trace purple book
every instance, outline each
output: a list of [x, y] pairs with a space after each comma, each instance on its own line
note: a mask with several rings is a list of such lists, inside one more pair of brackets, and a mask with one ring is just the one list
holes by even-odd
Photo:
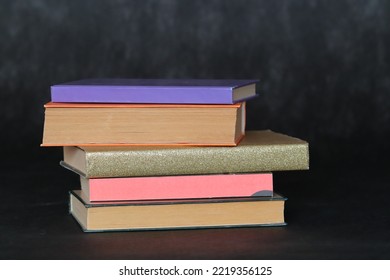
[[87, 103], [166, 103], [189, 104], [232, 104], [249, 99], [256, 96], [256, 86], [257, 80], [228, 80], [182, 79], [85, 79], [51, 86], [51, 102], [58, 102]]

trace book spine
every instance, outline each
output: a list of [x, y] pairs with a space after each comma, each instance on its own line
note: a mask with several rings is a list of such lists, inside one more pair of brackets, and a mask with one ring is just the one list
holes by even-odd
[[107, 177], [128, 177], [157, 176], [195, 174], [246, 173], [297, 170], [307, 170], [309, 167], [309, 158], [308, 143], [304, 144], [284, 145], [272, 145], [264, 147], [252, 146], [238, 146], [234, 148], [226, 147], [211, 147], [178, 149], [163, 149], [159, 150], [158, 155], [152, 150], [134, 150], [127, 152], [91, 152], [86, 154], [86, 177], [92, 178]]

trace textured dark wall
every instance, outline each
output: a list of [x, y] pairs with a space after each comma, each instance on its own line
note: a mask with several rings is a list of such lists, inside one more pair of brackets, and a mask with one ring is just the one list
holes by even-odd
[[248, 103], [248, 129], [268, 128], [309, 140], [314, 164], [336, 161], [355, 160], [376, 162], [387, 158], [389, 150], [386, 138], [390, 137], [390, 2], [385, 0], [292, 1], [286, 0], [274, 1], [164, 0], [160, 1], [86, 0], [51, 1], [47, 0], [21, 1], [0, 0], [0, 85], [2, 148], [7, 152], [18, 151], [38, 155], [43, 152], [38, 147], [42, 137], [43, 104], [49, 100], [49, 85], [89, 77], [172, 78], [215, 78], [260, 79], [259, 98]]

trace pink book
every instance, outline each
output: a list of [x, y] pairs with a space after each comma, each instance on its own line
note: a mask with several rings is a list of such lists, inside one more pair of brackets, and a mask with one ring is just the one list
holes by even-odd
[[88, 179], [81, 176], [81, 187], [84, 194], [88, 197], [90, 201], [109, 201], [171, 199], [206, 198], [231, 197], [270, 196], [273, 194], [273, 184], [272, 173], [261, 173], [257, 174], [231, 174], [175, 176], [149, 177], [104, 178], [92, 178]]

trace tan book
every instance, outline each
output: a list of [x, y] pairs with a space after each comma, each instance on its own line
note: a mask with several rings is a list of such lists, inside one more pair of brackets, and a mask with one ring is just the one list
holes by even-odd
[[308, 143], [302, 140], [268, 130], [262, 131], [247, 131], [246, 135], [237, 147], [204, 147], [182, 146], [161, 146], [157, 147], [149, 146], [117, 147], [110, 146], [102, 147], [64, 147], [64, 158], [61, 165], [87, 178], [116, 177], [155, 176], [175, 175], [198, 174], [241, 173], [250, 173], [289, 170], [304, 170], [309, 168], [309, 150]]
[[123, 104], [49, 103], [45, 105], [45, 116], [42, 146], [124, 145], [180, 145], [235, 146], [241, 139], [245, 132], [245, 103], [218, 105], [168, 104]]
[[112, 231], [145, 230], [177, 229], [194, 228], [237, 227], [264, 226], [274, 226], [285, 225], [284, 214], [284, 210], [285, 198], [278, 195], [271, 197], [255, 197], [220, 199], [162, 200], [146, 201], [141, 201], [106, 203], [92, 203], [83, 198], [81, 191], [72, 191], [70, 194], [70, 212], [81, 226], [84, 231]]

